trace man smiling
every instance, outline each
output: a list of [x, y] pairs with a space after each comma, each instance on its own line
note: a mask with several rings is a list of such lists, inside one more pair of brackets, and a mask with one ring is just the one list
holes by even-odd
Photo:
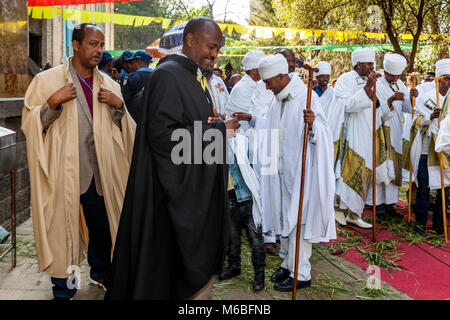
[[[225, 164], [226, 129], [239, 129], [238, 119], [208, 123], [208, 119], [214, 117], [212, 100], [206, 88], [206, 81], [199, 67], [213, 64], [222, 45], [222, 32], [213, 20], [206, 18], [196, 18], [189, 21], [184, 29], [182, 53], [165, 57], [154, 71], [143, 93], [143, 104], [126, 196], [113, 259], [113, 271], [110, 285], [107, 292], [107, 298], [116, 299], [211, 299], [213, 278], [222, 268], [230, 230], [227, 195], [226, 191], [228, 172]], [[195, 146], [198, 133], [194, 128], [200, 125], [201, 129], [200, 135], [211, 128], [219, 134], [223, 149], [223, 162], [207, 164], [204, 160], [175, 164], [171, 154], [178, 141], [172, 140], [172, 136], [177, 129], [190, 137], [195, 149], [187, 155], [190, 160], [202, 155], [211, 142], [202, 142], [198, 151]]]

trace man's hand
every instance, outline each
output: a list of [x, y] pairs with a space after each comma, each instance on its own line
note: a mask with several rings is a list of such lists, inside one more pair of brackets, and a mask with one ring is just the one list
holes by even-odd
[[441, 110], [442, 109], [436, 108], [435, 108], [430, 116], [430, 120], [432, 120], [436, 118], [439, 118]]
[[48, 104], [51, 109], [54, 110], [61, 104], [67, 102], [76, 98], [76, 90], [72, 82], [67, 84], [58, 90], [52, 95], [50, 97], [47, 101]]
[[111, 91], [107, 89], [103, 88], [101, 88], [99, 92], [98, 97], [99, 102], [107, 104], [119, 110], [122, 109], [123, 105], [123, 101], [115, 94]]
[[375, 83], [377, 78], [380, 77], [381, 77], [381, 75], [377, 73], [372, 71], [368, 76], [368, 81], [367, 79], [366, 87], [369, 89], [373, 89], [373, 87]]
[[381, 77], [381, 75], [375, 72], [371, 72], [368, 77], [368, 79], [364, 89], [368, 97], [372, 100], [373, 100], [373, 87], [376, 82], [377, 77]]
[[401, 92], [396, 92], [395, 94], [388, 98], [387, 102], [389, 107], [391, 107], [393, 102], [396, 101], [403, 101], [404, 99], [404, 94]]
[[208, 117], [208, 124], [215, 123], [215, 122], [219, 122], [224, 121], [219, 117]]
[[227, 138], [231, 138], [235, 136], [240, 126], [238, 118], [232, 118], [232, 119], [225, 121], [226, 130]]
[[237, 118], [239, 122], [240, 121], [250, 121], [252, 119], [252, 115], [248, 113], [238, 112], [236, 112], [231, 115], [232, 118]]
[[315, 120], [315, 116], [312, 110], [310, 109], [305, 109], [307, 110], [303, 110], [304, 116], [304, 120], [306, 124], [307, 122], [309, 126], [309, 130], [311, 130], [314, 122]]
[[419, 94], [417, 89], [415, 88], [411, 89], [410, 90], [410, 98], [411, 102], [413, 97], [417, 98]]

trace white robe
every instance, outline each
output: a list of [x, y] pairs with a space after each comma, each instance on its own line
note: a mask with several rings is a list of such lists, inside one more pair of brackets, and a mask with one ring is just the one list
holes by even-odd
[[262, 223], [262, 216], [261, 201], [260, 184], [259, 180], [250, 164], [248, 157], [248, 151], [249, 146], [248, 139], [244, 134], [237, 133], [235, 137], [228, 140], [231, 151], [229, 157], [233, 158], [233, 154], [236, 156], [236, 160], [245, 183], [251, 192], [252, 194], [253, 205], [252, 206], [252, 212], [254, 223], [256, 227], [260, 226]]
[[213, 100], [213, 103], [216, 108], [218, 113], [222, 114], [226, 113], [226, 107], [229, 98], [229, 94], [227, 88], [222, 79], [214, 74], [212, 74], [210, 79], [207, 83], [208, 90]]
[[439, 131], [437, 137], [435, 149], [436, 152], [443, 152], [450, 156], [450, 117], [449, 112], [450, 98], [450, 89], [446, 95], [445, 99], [442, 105], [443, 110], [444, 114], [440, 123]]
[[[414, 120], [419, 116], [423, 116], [420, 126], [421, 128], [427, 125], [429, 126], [425, 134], [422, 134], [422, 130], [419, 129], [412, 143], [410, 152], [411, 156], [412, 167], [414, 175], [414, 181], [418, 186], [418, 180], [416, 179], [418, 171], [420, 157], [422, 153], [422, 139], [427, 135], [431, 140], [433, 136], [438, 134], [438, 119], [429, 120], [432, 111], [429, 107], [433, 108], [436, 103], [436, 89], [432, 89], [425, 92], [416, 99], [415, 115]], [[430, 165], [430, 159], [428, 159], [429, 188], [432, 190], [441, 189], [441, 182], [440, 167], [438, 161]], [[444, 169], [444, 187], [450, 186], [450, 169]], [[440, 94], [440, 105], [442, 105], [442, 101], [444, 101], [444, 97]]]
[[[299, 77], [291, 74], [291, 80], [288, 84], [277, 96], [270, 107], [266, 118], [256, 117], [255, 128], [259, 134], [266, 131], [264, 142], [260, 147], [258, 154], [269, 154], [268, 149], [272, 149], [270, 160], [267, 164], [261, 158], [261, 195], [263, 215], [263, 232], [273, 230], [284, 237], [288, 237], [297, 225], [299, 199], [304, 126], [303, 111], [306, 107], [307, 89]], [[308, 142], [303, 212], [301, 224], [306, 226], [302, 237], [312, 243], [325, 242], [335, 238], [336, 234], [333, 205], [334, 193], [333, 152], [331, 135], [317, 96], [313, 94], [311, 108], [315, 115], [315, 121]], [[284, 104], [280, 101], [284, 98], [288, 99]], [[280, 114], [284, 107], [283, 115]]]
[[333, 97], [334, 93], [334, 89], [333, 87], [329, 85], [327, 89], [319, 98], [326, 118], [327, 117], [328, 117], [329, 112]]
[[[402, 138], [403, 132], [403, 126], [402, 122], [403, 118], [403, 112], [411, 114], [412, 113], [411, 102], [409, 96], [409, 91], [401, 80], [397, 80], [396, 84], [391, 84], [385, 79], [384, 72], [382, 77], [377, 80], [377, 97], [381, 104], [387, 104], [387, 100], [396, 92], [402, 92], [404, 95], [404, 101], [394, 101], [392, 104], [394, 110], [389, 113], [390, 114], [383, 118], [383, 125], [385, 129], [385, 132], [389, 131], [391, 148], [389, 151], [388, 162], [389, 162], [388, 169], [394, 169], [394, 165], [398, 165], [399, 174], [398, 178], [393, 171], [388, 174], [400, 179], [397, 181], [392, 180], [390, 184], [381, 183], [377, 183], [376, 202], [377, 205], [384, 204], [394, 204], [398, 202], [399, 196], [399, 191], [402, 181], [402, 167], [401, 158], [403, 151], [403, 142]], [[366, 200], [366, 204], [373, 205], [372, 192], [369, 192]], [[395, 164], [394, 161], [400, 161]]]
[[[372, 111], [373, 103], [364, 90], [366, 81], [361, 78], [356, 71], [352, 70], [340, 76], [336, 82], [333, 99], [327, 121], [331, 129], [335, 146], [335, 161], [336, 193], [340, 198], [340, 209], [349, 209], [360, 216], [364, 208], [367, 194], [371, 188], [371, 183], [368, 185], [372, 175], [368, 175], [368, 170], [372, 171]], [[384, 161], [376, 170], [376, 181], [388, 183], [394, 178], [389, 175], [388, 162]], [[384, 103], [376, 110], [376, 126], [379, 131], [381, 124], [381, 116], [387, 114], [391, 111]], [[349, 149], [348, 154], [359, 162], [359, 166], [351, 169], [350, 165], [345, 163], [343, 140]], [[346, 181], [354, 183], [351, 187]]]

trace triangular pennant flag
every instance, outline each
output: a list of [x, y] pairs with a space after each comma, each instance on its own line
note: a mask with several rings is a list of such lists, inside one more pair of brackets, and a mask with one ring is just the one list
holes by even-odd
[[142, 17], [136, 16], [135, 18], [134, 25], [135, 27], [142, 26], [144, 21], [144, 17]]
[[101, 12], [94, 12], [92, 15], [92, 21], [95, 23], [103, 23], [103, 17]]
[[234, 25], [230, 24], [229, 23], [227, 31], [230, 36], [232, 35], [233, 31]]
[[84, 10], [82, 12], [82, 22], [84, 23], [88, 23], [92, 22], [92, 16], [93, 16], [91, 12]]
[[70, 9], [64, 9], [63, 12], [63, 19], [66, 20], [72, 20], [72, 16], [74, 15], [74, 10]]
[[244, 34], [246, 33], [248, 29], [247, 26], [241, 25], [234, 25], [234, 29], [237, 33]]
[[112, 22], [115, 24], [124, 25], [124, 15], [120, 14], [113, 14], [112, 18]]
[[264, 30], [264, 28], [262, 27], [255, 27], [256, 37], [259, 38], [263, 38]]
[[53, 19], [54, 17], [54, 11], [52, 7], [44, 7], [43, 10], [43, 18], [46, 19]]
[[132, 25], [134, 24], [135, 16], [125, 15], [124, 16], [124, 24], [127, 25]]
[[295, 36], [298, 31], [294, 29], [285, 29], [284, 34], [285, 34], [285, 38], [288, 40], [293, 40]]
[[269, 39], [273, 37], [273, 32], [275, 29], [273, 28], [263, 27], [263, 31], [262, 38], [265, 39]]
[[110, 13], [102, 13], [102, 22], [105, 23], [110, 23], [111, 21], [112, 15], [114, 14]]
[[37, 19], [42, 19], [43, 12], [43, 8], [41, 7], [33, 7], [32, 14], [32, 18]]
[[180, 19], [179, 19], [177, 20], [176, 21], [175, 25], [179, 24], [180, 23], [184, 21]]
[[220, 23], [218, 24], [222, 32], [227, 28], [227, 25], [225, 24]]
[[162, 29], [167, 29], [169, 26], [172, 20], [170, 19], [163, 19], [162, 22]]
[[151, 17], [152, 20], [158, 23], [162, 22], [163, 20], [163, 18], [159, 18]]
[[32, 11], [32, 7], [28, 7], [28, 15], [30, 15]]
[[154, 22], [154, 18], [150, 17], [146, 17], [145, 19], [144, 17], [143, 24], [144, 26], [149, 25], [153, 20]]

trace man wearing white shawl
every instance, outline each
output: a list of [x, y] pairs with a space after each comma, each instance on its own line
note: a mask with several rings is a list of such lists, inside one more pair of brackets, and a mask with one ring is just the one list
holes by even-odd
[[[276, 98], [269, 108], [266, 118], [239, 113], [231, 115], [250, 122], [260, 135], [264, 130], [266, 135], [265, 143], [259, 147], [263, 148], [263, 154], [269, 155], [270, 159], [261, 159], [261, 199], [263, 210], [269, 206], [273, 208], [262, 219], [263, 233], [274, 229], [279, 236], [281, 244], [280, 255], [283, 259], [281, 266], [270, 279], [276, 283], [274, 289], [280, 291], [289, 291], [293, 289], [294, 275], [299, 279], [297, 289], [311, 286], [311, 266], [309, 261], [312, 250], [312, 243], [326, 242], [336, 238], [336, 233], [333, 210], [334, 185], [332, 136], [327, 124], [317, 95], [312, 95], [311, 109], [306, 111], [307, 89], [299, 77], [288, 74], [287, 61], [279, 54], [268, 56], [261, 61], [259, 71], [268, 88], [274, 92]], [[300, 189], [300, 182], [302, 163], [303, 137], [305, 120], [310, 126], [307, 157], [305, 168], [306, 171], [300, 245], [298, 275], [294, 274], [296, 234]]]
[[[443, 143], [442, 134], [438, 142], [437, 139], [438, 133], [443, 132], [444, 135], [449, 133], [444, 133], [444, 129], [447, 125], [443, 122], [439, 126], [439, 119], [446, 117], [447, 108], [441, 110], [440, 107], [444, 101], [446, 95], [450, 86], [450, 59], [441, 59], [436, 64], [436, 77], [444, 76], [439, 81], [439, 107], [436, 103], [436, 90], [427, 90], [423, 95], [419, 95], [415, 109], [415, 115], [413, 124], [411, 128], [411, 133], [412, 141], [410, 149], [410, 154], [414, 176], [414, 180], [418, 187], [417, 189], [416, 200], [413, 210], [415, 214], [418, 225], [417, 231], [421, 233], [425, 232], [427, 220], [428, 220], [429, 198], [430, 189], [437, 191], [436, 200], [433, 209], [433, 228], [438, 234], [443, 234], [443, 221], [441, 199], [441, 182], [439, 156], [436, 150], [441, 151]], [[445, 155], [443, 158], [446, 207], [447, 209], [448, 189], [450, 185], [450, 171], [449, 160]]]
[[[257, 50], [249, 50], [242, 61], [242, 66], [246, 73], [238, 83], [233, 88], [230, 94], [226, 109], [227, 115], [230, 115], [235, 112], [241, 112], [248, 113], [252, 104], [251, 99], [258, 82], [261, 79], [257, 68], [260, 61], [265, 56], [264, 52]], [[241, 131], [246, 131], [249, 127], [247, 123], [241, 123]]]
[[322, 108], [326, 117], [328, 116], [329, 110], [330, 105], [332, 101], [334, 92], [334, 88], [331, 86], [329, 84], [331, 73], [331, 65], [325, 61], [321, 61], [314, 67], [319, 69], [319, 71], [315, 73], [315, 76], [318, 82], [318, 83], [313, 89], [317, 94], [319, 96]]
[[[412, 96], [417, 96], [417, 89], [408, 90], [404, 84], [399, 78], [406, 66], [407, 62], [405, 58], [401, 55], [388, 53], [384, 57], [383, 63], [384, 67], [383, 75], [377, 82], [377, 97], [381, 104], [387, 105], [392, 110], [388, 116], [383, 118], [383, 127], [387, 145], [388, 153], [388, 168], [393, 168], [394, 179], [387, 184], [383, 182], [377, 183], [376, 194], [376, 217], [381, 222], [385, 220], [386, 214], [396, 216], [400, 215], [394, 211], [393, 205], [398, 202], [399, 196], [399, 189], [402, 184], [402, 154], [403, 150], [402, 127], [403, 113], [412, 113], [412, 107], [411, 100]], [[373, 205], [372, 191], [369, 191], [365, 204]]]
[[[361, 218], [367, 195], [372, 184], [372, 129], [373, 85], [376, 80], [377, 74], [373, 72], [375, 63], [375, 50], [365, 48], [352, 51], [352, 63], [355, 69], [340, 76], [334, 89], [334, 95], [327, 121], [333, 134], [336, 184], [336, 193], [339, 204], [336, 210], [336, 218], [339, 223], [345, 225], [347, 221], [363, 228], [372, 228], [371, 224], [364, 222]], [[388, 184], [394, 177], [388, 174], [394, 170], [388, 170], [387, 153], [384, 133], [381, 127], [381, 116], [391, 112], [388, 106], [377, 101], [376, 137], [377, 151], [377, 182], [384, 182]], [[343, 210], [350, 209], [346, 220]]]

